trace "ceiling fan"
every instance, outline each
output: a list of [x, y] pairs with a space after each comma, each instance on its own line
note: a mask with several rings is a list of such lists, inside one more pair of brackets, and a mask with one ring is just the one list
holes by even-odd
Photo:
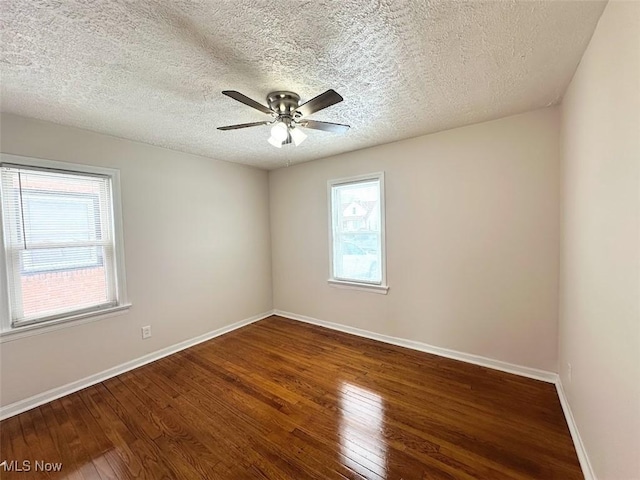
[[268, 107], [236, 91], [230, 90], [221, 92], [222, 94], [273, 117], [273, 120], [240, 124], [218, 127], [218, 130], [232, 130], [265, 125], [273, 125], [268, 142], [279, 149], [284, 145], [293, 143], [298, 146], [308, 136], [299, 128], [301, 127], [337, 133], [344, 133], [351, 127], [347, 125], [313, 120], [302, 118], [342, 101], [343, 97], [331, 89], [300, 105], [300, 95], [289, 91], [277, 91], [267, 94], [267, 101]]

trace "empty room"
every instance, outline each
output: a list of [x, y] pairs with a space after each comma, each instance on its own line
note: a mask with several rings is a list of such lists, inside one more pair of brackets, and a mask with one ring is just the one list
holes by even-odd
[[0, 479], [442, 480], [640, 480], [640, 1], [615, 0], [362, 0], [305, 2], [297, 0], [1, 0], [0, 19]]

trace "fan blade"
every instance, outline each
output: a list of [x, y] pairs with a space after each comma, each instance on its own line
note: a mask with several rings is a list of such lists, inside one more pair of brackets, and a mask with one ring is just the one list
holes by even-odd
[[343, 101], [343, 98], [338, 93], [331, 89], [313, 98], [297, 108], [296, 111], [303, 116], [309, 115], [323, 109]]
[[244, 128], [257, 126], [271, 124], [269, 123], [273, 123], [269, 121], [265, 121], [261, 122], [256, 122], [240, 124], [233, 125], [220, 127], [216, 128], [219, 130], [224, 130], [222, 131], [240, 129]]
[[305, 120], [300, 122], [300, 126], [304, 127], [319, 130], [327, 131], [335, 133], [344, 133], [348, 131], [351, 126], [348, 125], [326, 122], [311, 120]]
[[222, 91], [222, 95], [223, 94], [231, 98], [244, 104], [260, 111], [267, 114], [272, 114], [273, 112], [267, 107], [246, 96], [239, 92], [235, 91]]

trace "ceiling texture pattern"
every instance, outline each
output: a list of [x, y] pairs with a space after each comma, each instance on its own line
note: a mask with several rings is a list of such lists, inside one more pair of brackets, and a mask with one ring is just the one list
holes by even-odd
[[[214, 158], [268, 169], [492, 119], [558, 103], [570, 81], [606, 3], [601, 1], [479, 1], [337, 0], [327, 1], [279, 0], [131, 0], [0, 0], [0, 70], [2, 111], [55, 122]], [[278, 150], [267, 143], [270, 125], [226, 132], [215, 130], [217, 126], [266, 120], [270, 117], [221, 95], [221, 90], [237, 90], [266, 105], [266, 95], [273, 90], [293, 90], [305, 101], [333, 87], [346, 100], [307, 118], [352, 125], [344, 135], [306, 129], [309, 138], [297, 148], [290, 144]]]

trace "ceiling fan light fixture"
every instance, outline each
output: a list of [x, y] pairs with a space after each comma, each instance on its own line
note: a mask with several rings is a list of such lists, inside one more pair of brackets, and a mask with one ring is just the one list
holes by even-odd
[[295, 145], [296, 146], [300, 145], [307, 137], [307, 135], [301, 130], [297, 128], [290, 128], [290, 135], [292, 138]]
[[268, 140], [268, 142], [272, 145], [277, 148], [281, 148], [282, 146], [282, 141], [277, 139], [272, 135]]
[[278, 122], [271, 128], [271, 137], [280, 142], [281, 143], [287, 139], [288, 135], [288, 130], [287, 126], [282, 122]]

